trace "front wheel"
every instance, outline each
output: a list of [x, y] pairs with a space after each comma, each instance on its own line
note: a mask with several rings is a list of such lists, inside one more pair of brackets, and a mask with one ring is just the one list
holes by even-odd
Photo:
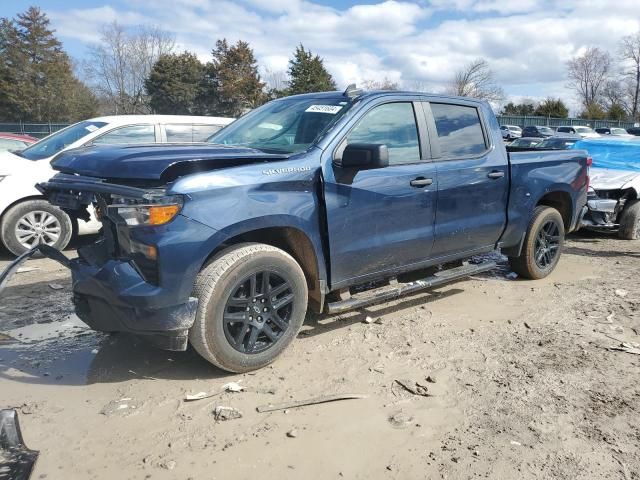
[[640, 238], [640, 200], [635, 200], [626, 204], [624, 209], [621, 215], [618, 233], [619, 238], [628, 240], [632, 240]]
[[540, 279], [545, 277], [553, 271], [559, 260], [564, 242], [565, 233], [563, 220], [561, 215], [555, 208], [544, 206], [537, 206], [534, 211], [528, 226], [522, 250], [519, 257], [509, 257], [510, 265], [513, 271], [524, 278], [533, 279]]
[[199, 300], [196, 319], [189, 335], [191, 344], [200, 355], [213, 364], [224, 370], [237, 373], [258, 369], [271, 363], [294, 339], [303, 323], [306, 314], [308, 294], [305, 276], [299, 264], [283, 250], [264, 244], [249, 243], [237, 245], [216, 255], [199, 274], [195, 283], [194, 294]]
[[0, 228], [2, 242], [10, 252], [17, 256], [40, 244], [45, 244], [61, 250], [67, 246], [73, 233], [73, 225], [69, 216], [60, 209], [43, 200], [36, 199], [22, 202], [13, 206], [4, 214]]

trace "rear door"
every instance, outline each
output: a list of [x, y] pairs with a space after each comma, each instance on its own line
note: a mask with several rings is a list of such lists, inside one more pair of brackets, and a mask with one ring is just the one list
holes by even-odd
[[424, 105], [432, 141], [431, 150], [438, 177], [438, 193], [435, 226], [435, 240], [431, 257], [441, 257], [484, 249], [493, 245], [497, 242], [505, 226], [509, 183], [508, 161], [503, 147], [494, 145], [488, 132], [490, 127], [497, 128], [497, 121], [494, 126], [487, 124], [477, 103], [460, 101], [456, 104], [432, 102]]
[[[332, 287], [337, 287], [387, 271], [393, 271], [426, 260], [429, 256], [433, 242], [436, 189], [437, 185], [435, 167], [430, 161], [429, 145], [424, 113], [420, 102], [400, 98], [398, 100], [377, 102], [371, 106], [348, 127], [348, 132], [339, 137], [336, 149], [331, 148], [323, 170], [328, 228]], [[356, 171], [335, 166], [332, 161], [334, 153], [350, 143], [386, 144], [389, 151], [389, 165], [384, 168]]]

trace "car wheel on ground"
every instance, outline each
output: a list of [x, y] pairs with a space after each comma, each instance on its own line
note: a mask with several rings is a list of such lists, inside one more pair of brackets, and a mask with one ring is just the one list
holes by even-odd
[[15, 255], [20, 255], [39, 244], [45, 244], [61, 250], [67, 246], [73, 233], [73, 226], [70, 217], [60, 209], [43, 200], [36, 199], [22, 202], [13, 206], [4, 214], [0, 228], [1, 239], [7, 249]]
[[533, 279], [540, 279], [545, 277], [553, 271], [559, 260], [564, 242], [565, 233], [563, 220], [561, 215], [555, 208], [544, 206], [537, 206], [534, 211], [528, 227], [520, 256], [516, 257], [509, 257], [510, 265], [513, 271], [524, 278]]
[[623, 239], [632, 240], [640, 238], [640, 200], [635, 200], [625, 205], [625, 207], [621, 215], [618, 233], [619, 238]]
[[303, 323], [306, 314], [308, 293], [305, 276], [299, 264], [288, 254], [282, 250], [265, 244], [247, 243], [232, 247], [215, 256], [200, 272], [195, 282], [194, 293], [199, 302], [195, 322], [189, 334], [190, 342], [196, 351], [209, 362], [227, 371], [239, 373], [257, 369], [269, 364], [293, 341]]

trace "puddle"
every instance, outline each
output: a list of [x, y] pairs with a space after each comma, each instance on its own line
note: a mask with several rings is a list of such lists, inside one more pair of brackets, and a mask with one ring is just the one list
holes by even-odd
[[91, 330], [74, 315], [57, 322], [37, 323], [3, 331], [0, 337], [0, 377], [28, 383], [61, 383], [77, 385], [85, 383], [93, 360], [104, 335]]
[[192, 378], [216, 376], [221, 373], [190, 350], [186, 352], [170, 352], [159, 349], [135, 336], [123, 334], [110, 335], [91, 330], [75, 316], [71, 315], [60, 321], [32, 324], [0, 332], [0, 378], [25, 383], [68, 385], [81, 385], [139, 380], [145, 381], [166, 378]]

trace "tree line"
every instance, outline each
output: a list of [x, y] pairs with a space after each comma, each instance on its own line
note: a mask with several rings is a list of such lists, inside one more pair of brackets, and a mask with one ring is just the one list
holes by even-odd
[[[177, 52], [174, 36], [156, 27], [142, 26], [126, 29], [115, 21], [103, 28], [99, 42], [90, 46], [84, 62], [74, 63], [57, 39], [46, 15], [36, 6], [12, 18], [0, 18], [0, 121], [70, 122], [102, 114], [143, 114], [147, 113], [237, 116], [274, 98], [306, 92], [336, 90], [336, 84], [321, 58], [300, 44], [293, 51], [286, 71], [264, 70], [261, 76], [253, 50], [248, 43], [240, 40], [232, 44], [219, 38], [205, 63], [190, 51]], [[576, 94], [582, 107], [580, 117], [592, 119], [635, 120], [640, 119], [640, 30], [635, 34], [621, 38], [615, 55], [594, 46], [566, 62], [568, 85]], [[445, 88], [447, 94], [479, 98], [497, 104], [503, 104], [505, 95], [487, 61], [479, 57], [453, 73]], [[548, 98], [540, 102], [529, 100], [505, 103], [500, 113], [504, 115], [534, 115], [565, 118], [570, 114], [567, 105], [559, 98]], [[397, 89], [399, 84], [386, 78], [362, 81], [365, 89]], [[424, 89], [424, 84], [416, 85], [418, 90]]]

